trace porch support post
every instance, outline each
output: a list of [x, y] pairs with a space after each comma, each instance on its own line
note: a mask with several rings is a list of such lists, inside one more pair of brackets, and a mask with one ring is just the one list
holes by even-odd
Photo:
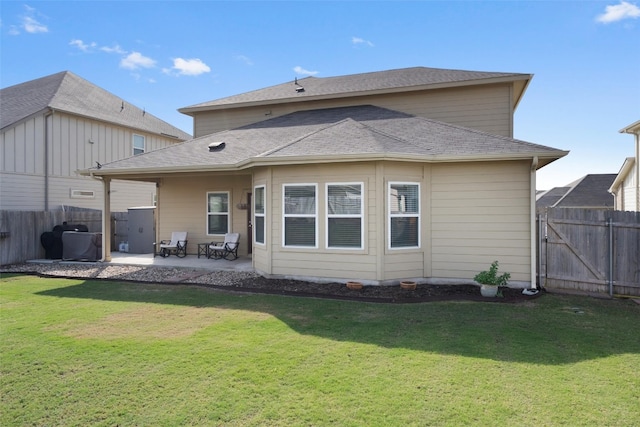
[[110, 199], [110, 183], [111, 179], [107, 177], [103, 177], [103, 200], [102, 223], [102, 261], [107, 262], [111, 262], [111, 222]]

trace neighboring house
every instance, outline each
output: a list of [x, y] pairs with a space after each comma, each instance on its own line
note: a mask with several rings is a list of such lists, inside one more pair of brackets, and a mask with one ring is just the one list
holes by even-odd
[[[66, 206], [101, 209], [103, 205], [103, 186], [98, 180], [78, 175], [76, 171], [172, 145], [191, 138], [188, 134], [70, 72], [66, 71], [2, 89], [0, 93], [1, 115], [0, 210], [51, 210]], [[129, 206], [153, 205], [156, 191], [154, 183], [115, 181], [112, 187], [111, 203], [113, 211], [126, 211]]]
[[[407, 69], [408, 75], [423, 74], [466, 76], [468, 80], [439, 81], [430, 89], [418, 83], [413, 94], [399, 70], [388, 72], [399, 87], [375, 88], [371, 91], [387, 91], [379, 99], [407, 97], [407, 104], [423, 105], [422, 114], [412, 114], [378, 106], [376, 95], [365, 96], [366, 89], [359, 86], [349, 101], [343, 85], [332, 91], [331, 82], [357, 82], [379, 73], [324, 79], [301, 79], [305, 92], [295, 90], [295, 82], [267, 89], [273, 99], [269, 115], [259, 114], [260, 121], [221, 131], [196, 130], [197, 138], [179, 145], [104, 165], [84, 172], [101, 177], [108, 191], [112, 179], [136, 180], [158, 184], [158, 238], [166, 238], [173, 231], [188, 231], [188, 253], [197, 254], [197, 245], [221, 239], [225, 232], [241, 232], [241, 254], [252, 253], [254, 269], [268, 277], [292, 277], [326, 281], [358, 279], [367, 283], [393, 283], [410, 278], [428, 282], [466, 283], [497, 258], [503, 270], [511, 272], [513, 283], [535, 287], [535, 170], [568, 154], [564, 151], [510, 138], [512, 114], [531, 75], [417, 69]], [[207, 123], [224, 128], [223, 122], [233, 123], [248, 110], [264, 108], [268, 100], [259, 101], [260, 106], [249, 106], [258, 91], [238, 96], [237, 103], [220, 110], [215, 101], [209, 106], [189, 107], [197, 128]], [[315, 108], [316, 101], [294, 103], [287, 98], [302, 93], [312, 97], [315, 83], [321, 86], [322, 107], [336, 94], [335, 104], [371, 101], [377, 104]], [[500, 93], [482, 102], [477, 93], [484, 90]], [[283, 114], [275, 109], [284, 108], [301, 110]], [[476, 126], [496, 129], [493, 133], [472, 128]], [[427, 117], [432, 111], [442, 115], [436, 120]], [[440, 112], [435, 98], [447, 106]], [[466, 127], [450, 122], [466, 120]]]
[[609, 189], [610, 193], [614, 195], [615, 201], [615, 209], [625, 211], [640, 211], [640, 120], [620, 130], [620, 133], [625, 133], [635, 135], [635, 157], [628, 157], [624, 162], [615, 180]]
[[537, 195], [536, 202], [537, 211], [542, 211], [549, 207], [576, 208], [603, 209], [613, 209], [614, 201], [613, 197], [608, 191], [616, 176], [615, 174], [589, 174], [563, 187], [557, 187]]

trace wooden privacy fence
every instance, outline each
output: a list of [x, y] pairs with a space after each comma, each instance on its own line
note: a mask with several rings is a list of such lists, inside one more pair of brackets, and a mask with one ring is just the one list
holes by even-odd
[[[68, 210], [44, 211], [14, 211], [0, 210], [0, 265], [5, 265], [23, 262], [32, 259], [41, 259], [45, 257], [45, 251], [41, 244], [40, 239], [41, 234], [52, 230], [55, 225], [60, 225], [65, 221], [69, 224], [83, 224], [87, 226], [89, 232], [102, 232], [102, 211], [66, 209]], [[112, 249], [116, 249], [115, 241], [127, 240], [127, 212], [114, 212], [111, 217], [113, 234], [111, 238]]]
[[549, 208], [546, 213], [538, 216], [538, 233], [539, 237], [538, 260], [538, 273], [539, 283], [546, 288], [568, 290], [611, 295], [640, 296], [640, 212], [628, 212], [592, 209], [564, 208]]

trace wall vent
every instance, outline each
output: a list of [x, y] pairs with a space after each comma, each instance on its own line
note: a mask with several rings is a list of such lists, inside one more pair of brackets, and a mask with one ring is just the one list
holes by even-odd
[[83, 190], [71, 189], [70, 192], [70, 197], [73, 198], [80, 198], [91, 199], [95, 198], [95, 192], [92, 190]]

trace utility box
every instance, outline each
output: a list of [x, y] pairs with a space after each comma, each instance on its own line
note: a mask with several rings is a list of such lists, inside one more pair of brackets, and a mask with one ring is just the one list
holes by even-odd
[[155, 233], [155, 207], [151, 206], [145, 206], [141, 207], [132, 207], [128, 209], [128, 252], [136, 254], [145, 254], [154, 252]]

